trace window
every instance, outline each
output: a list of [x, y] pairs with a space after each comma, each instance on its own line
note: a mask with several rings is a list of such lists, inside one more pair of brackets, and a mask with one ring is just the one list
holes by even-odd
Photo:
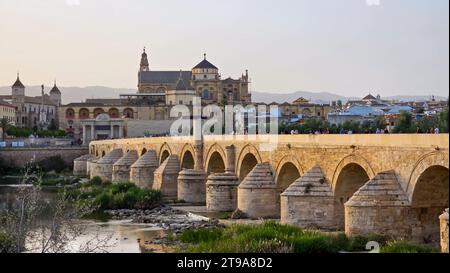
[[206, 73], [204, 76], [204, 79], [208, 78], [207, 77]]
[[183, 103], [182, 99], [181, 101], [180, 99], [179, 104], [182, 105]]

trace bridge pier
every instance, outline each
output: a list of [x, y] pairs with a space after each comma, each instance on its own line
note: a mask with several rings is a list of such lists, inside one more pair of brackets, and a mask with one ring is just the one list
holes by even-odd
[[379, 173], [371, 180], [357, 191], [349, 201], [345, 203], [345, 233], [349, 236], [375, 234], [382, 235], [394, 238], [400, 238], [409, 239], [412, 235], [412, 228], [416, 222], [413, 217], [408, 198], [397, 179], [393, 170]]
[[255, 219], [262, 218], [279, 218], [280, 214], [279, 195], [278, 188], [274, 180], [273, 171], [269, 163], [262, 163], [256, 165], [254, 169], [248, 174], [242, 183], [238, 186], [238, 209], [244, 213], [249, 218]]
[[287, 188], [281, 195], [281, 223], [295, 225], [304, 228], [309, 228], [333, 230], [337, 229], [337, 223], [335, 217], [335, 212], [336, 204], [334, 195], [320, 167], [317, 165], [307, 172]]
[[87, 165], [89, 160], [96, 158], [92, 155], [88, 154], [75, 159], [74, 161], [73, 174], [76, 176], [85, 177], [88, 172]]
[[449, 211], [448, 207], [440, 217], [439, 216], [440, 222], [440, 227], [441, 241], [440, 243], [441, 247], [441, 251], [445, 253], [449, 253]]
[[177, 178], [180, 170], [178, 156], [174, 155], [170, 155], [160, 166], [159, 168], [154, 171], [153, 189], [161, 191], [163, 196], [169, 198], [177, 198]]
[[154, 174], [155, 170], [159, 167], [159, 163], [157, 158], [156, 151], [151, 150], [142, 155], [130, 168], [130, 181], [134, 183], [138, 186], [142, 188], [146, 188], [150, 189], [153, 188]]
[[92, 171], [99, 159], [98, 158], [93, 156], [92, 158], [87, 160], [86, 165], [86, 173], [85, 175], [89, 178], [91, 177], [91, 173]]
[[96, 164], [92, 166], [91, 170], [91, 179], [96, 176], [100, 177], [103, 181], [112, 181], [113, 165], [123, 156], [123, 152], [122, 149], [116, 149], [112, 151], [109, 154], [98, 160]]
[[234, 211], [237, 207], [237, 188], [239, 184], [239, 179], [235, 173], [235, 145], [231, 145], [226, 147], [226, 152], [227, 164], [225, 169], [225, 173], [221, 174], [213, 174], [209, 176], [206, 185], [206, 202], [207, 210], [213, 212], [227, 212]]
[[136, 162], [138, 158], [138, 154], [137, 151], [133, 150], [131, 151], [130, 151], [119, 160], [113, 165], [113, 169], [112, 182], [114, 183], [125, 182], [129, 182], [130, 180], [130, 169], [132, 164]]

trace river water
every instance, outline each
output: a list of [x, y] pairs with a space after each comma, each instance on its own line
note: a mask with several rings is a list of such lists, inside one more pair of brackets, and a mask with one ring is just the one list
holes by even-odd
[[[84, 233], [68, 244], [67, 252], [80, 252], [80, 248], [95, 238], [108, 242], [102, 242], [102, 248], [92, 252], [127, 253], [142, 253], [147, 252], [162, 253], [172, 251], [169, 247], [163, 245], [150, 243], [154, 240], [161, 238], [167, 231], [149, 224], [136, 224], [125, 220], [121, 221], [107, 220], [81, 220], [76, 223], [84, 226]], [[21, 186], [13, 183], [15, 178], [9, 178], [7, 179], [0, 179], [0, 210], [3, 210], [14, 205], [15, 195]], [[51, 192], [44, 196], [51, 198]]]

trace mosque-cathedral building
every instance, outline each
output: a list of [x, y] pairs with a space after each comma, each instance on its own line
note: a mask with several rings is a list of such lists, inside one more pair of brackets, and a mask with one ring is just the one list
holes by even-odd
[[[118, 99], [88, 99], [83, 103], [70, 103], [59, 108], [59, 120], [60, 128], [65, 130], [76, 139], [81, 139], [85, 143], [95, 139], [115, 138], [137, 136], [143, 132], [133, 134], [132, 128], [141, 127], [159, 127], [154, 125], [149, 126], [150, 123], [159, 124], [171, 122], [170, 111], [174, 105], [185, 105], [189, 107], [192, 103], [194, 96], [202, 97], [202, 104], [233, 105], [247, 105], [252, 103], [249, 73], [247, 69], [238, 79], [227, 78], [223, 79], [217, 67], [208, 60], [206, 54], [200, 62], [190, 70], [159, 71], [151, 69], [148, 53], [144, 50], [139, 64], [137, 94], [122, 94]], [[292, 103], [277, 104], [282, 115], [304, 114], [306, 116], [315, 116], [325, 118], [331, 107], [324, 105], [318, 105], [310, 103], [302, 98]]]

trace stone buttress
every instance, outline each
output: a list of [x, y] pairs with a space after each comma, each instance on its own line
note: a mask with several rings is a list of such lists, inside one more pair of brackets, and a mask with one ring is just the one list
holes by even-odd
[[155, 170], [159, 167], [159, 163], [157, 157], [156, 151], [150, 150], [143, 155], [131, 166], [130, 175], [130, 181], [134, 183], [138, 186], [142, 188], [147, 188], [151, 189], [153, 187], [154, 175]]
[[337, 229], [337, 225], [334, 217], [335, 203], [334, 195], [320, 167], [315, 166], [289, 186], [281, 195], [281, 223], [295, 225], [304, 228], [329, 229], [330, 230]]
[[119, 160], [113, 165], [113, 172], [112, 181], [113, 183], [124, 182], [129, 182], [130, 180], [130, 169], [132, 164], [136, 162], [138, 158], [138, 154], [137, 151], [133, 150], [131, 151], [130, 151], [126, 154]]
[[123, 154], [123, 153], [122, 149], [115, 149], [105, 156], [97, 161], [92, 167], [90, 171], [91, 171], [91, 179], [96, 176], [100, 177], [103, 181], [107, 181], [111, 182], [112, 180], [113, 167], [114, 163], [115, 163], [122, 158]]
[[242, 212], [249, 218], [255, 219], [262, 218], [278, 218], [280, 214], [279, 207], [279, 191], [274, 179], [273, 171], [269, 163], [262, 163], [256, 165], [239, 186], [238, 189], [238, 209]]
[[394, 171], [386, 171], [378, 174], [358, 190], [345, 204], [345, 233], [349, 236], [374, 234], [383, 235], [392, 238], [398, 238], [407, 239], [411, 238], [412, 232], [411, 227], [414, 226], [414, 218], [411, 213], [409, 199], [398, 181]]
[[74, 162], [73, 173], [75, 176], [79, 176], [84, 177], [88, 174], [88, 170], [87, 165], [89, 160], [91, 160], [95, 159], [95, 156], [88, 154], [75, 159]]
[[226, 146], [227, 160], [227, 165], [224, 173], [213, 174], [209, 176], [206, 185], [206, 202], [207, 210], [211, 212], [229, 212], [234, 211], [237, 207], [237, 188], [239, 184], [239, 179], [235, 173], [235, 149], [234, 145]]
[[179, 164], [178, 156], [174, 155], [170, 155], [160, 166], [159, 168], [154, 171], [153, 189], [161, 191], [163, 196], [167, 198], [177, 198], [177, 179], [180, 167]]

